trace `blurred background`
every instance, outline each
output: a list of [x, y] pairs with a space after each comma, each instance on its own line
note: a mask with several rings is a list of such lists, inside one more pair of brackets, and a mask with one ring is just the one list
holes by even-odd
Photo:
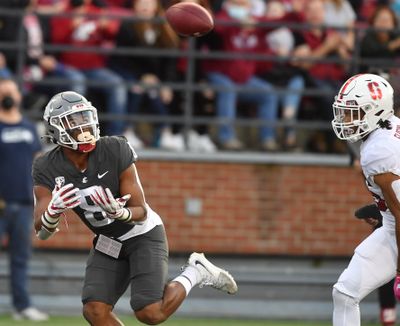
[[[337, 140], [330, 126], [333, 99], [341, 84], [351, 75], [362, 72], [377, 73], [388, 79], [396, 90], [400, 82], [399, 58], [400, 40], [397, 18], [400, 13], [400, 1], [356, 0], [194, 0], [210, 11], [215, 21], [215, 29], [201, 38], [187, 38], [177, 35], [165, 21], [165, 9], [180, 1], [140, 0], [0, 0], [0, 78], [16, 80], [23, 98], [21, 108], [24, 115], [34, 122], [40, 135], [44, 134], [42, 119], [44, 107], [52, 95], [63, 90], [73, 90], [85, 95], [100, 112], [101, 135], [124, 134], [139, 154], [138, 168], [148, 201], [162, 217], [166, 226], [171, 254], [170, 276], [176, 274], [190, 251], [204, 252], [232, 272], [239, 284], [239, 294], [228, 298], [208, 290], [194, 291], [178, 312], [177, 316], [267, 320], [312, 321], [329, 322], [332, 313], [331, 288], [346, 265], [358, 243], [371, 232], [371, 227], [353, 217], [356, 208], [374, 202], [364, 186], [362, 175], [357, 163], [357, 149]], [[29, 267], [30, 291], [36, 306], [52, 315], [79, 315], [81, 311], [80, 294], [86, 256], [94, 237], [75, 216], [69, 215], [56, 236], [47, 241], [33, 239], [34, 251]], [[6, 315], [12, 310], [8, 281], [7, 236], [1, 239], [0, 266], [0, 313]], [[361, 305], [363, 321], [379, 323], [380, 311], [377, 296], [374, 292]], [[130, 313], [129, 297], [124, 295], [116, 309], [125, 315]], [[43, 140], [44, 149], [52, 145]]]

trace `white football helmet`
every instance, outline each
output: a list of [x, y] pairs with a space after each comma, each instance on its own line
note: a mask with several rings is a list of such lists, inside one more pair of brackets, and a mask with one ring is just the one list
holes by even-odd
[[334, 118], [332, 121], [332, 127], [337, 137], [342, 140], [347, 140], [351, 142], [358, 141], [376, 129], [380, 127], [379, 123], [387, 120], [394, 114], [393, 103], [393, 98], [394, 90], [388, 81], [378, 75], [370, 74], [360, 74], [352, 77], [347, 80], [340, 89], [333, 104], [333, 112]]

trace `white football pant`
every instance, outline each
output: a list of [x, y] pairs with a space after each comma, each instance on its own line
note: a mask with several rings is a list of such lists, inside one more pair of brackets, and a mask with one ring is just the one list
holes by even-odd
[[333, 326], [360, 326], [360, 315], [359, 302], [366, 296], [374, 290], [385, 284], [395, 277], [397, 262], [397, 249], [394, 229], [390, 230], [380, 227], [365, 239], [355, 250], [355, 252], [347, 268], [343, 271], [334, 287], [332, 295], [334, 304], [333, 319]]

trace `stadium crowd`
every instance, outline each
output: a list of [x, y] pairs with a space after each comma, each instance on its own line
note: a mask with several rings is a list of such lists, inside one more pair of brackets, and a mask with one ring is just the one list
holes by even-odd
[[[278, 151], [307, 151], [325, 153], [341, 153], [347, 151], [346, 146], [336, 140], [330, 128], [333, 95], [348, 76], [358, 72], [374, 72], [389, 78], [395, 87], [400, 73], [395, 67], [400, 41], [397, 25], [397, 15], [400, 11], [400, 1], [356, 0], [242, 0], [196, 1], [212, 13], [216, 22], [214, 30], [205, 36], [191, 40], [177, 35], [164, 19], [166, 7], [181, 1], [153, 0], [5, 0], [0, 3], [0, 77], [6, 78], [12, 76], [19, 80], [25, 96], [25, 107], [40, 108], [53, 93], [68, 89], [82, 94], [93, 93], [98, 109], [107, 114], [102, 121], [103, 134], [124, 134], [135, 148], [156, 147], [173, 151], [185, 151], [214, 152], [218, 150], [241, 150], [251, 148], [269, 152]], [[188, 75], [193, 88], [191, 112], [187, 113]], [[199, 55], [193, 59], [183, 55], [193, 45]], [[298, 121], [320, 123], [315, 127], [302, 128]], [[188, 126], [184, 126], [184, 117], [193, 113], [194, 119]], [[24, 15], [15, 15], [3, 9], [23, 9]], [[153, 115], [152, 123], [145, 123], [137, 117]], [[251, 132], [247, 132], [249, 124], [236, 123], [243, 118], [250, 119]], [[21, 26], [20, 32], [16, 32], [16, 26]], [[212, 56], [222, 52], [228, 55]], [[135, 49], [144, 50], [132, 54]], [[195, 118], [204, 118], [197, 123]]]

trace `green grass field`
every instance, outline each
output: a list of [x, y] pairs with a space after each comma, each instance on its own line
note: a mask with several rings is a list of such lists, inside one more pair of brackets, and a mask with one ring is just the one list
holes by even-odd
[[[317, 322], [277, 321], [255, 320], [244, 320], [222, 319], [199, 319], [177, 318], [173, 318], [162, 324], [168, 326], [242, 326], [328, 326], [332, 324], [329, 322]], [[68, 326], [86, 326], [88, 325], [82, 317], [71, 317], [53, 316], [49, 321], [40, 323], [36, 322], [20, 321], [13, 321], [10, 316], [0, 315], [0, 326], [7, 326], [18, 325], [22, 326], [29, 325]], [[126, 326], [133, 325], [143, 325], [136, 320], [128, 317], [122, 317], [121, 319], [125, 324]], [[377, 324], [369, 324], [363, 323], [363, 326], [380, 326]]]

